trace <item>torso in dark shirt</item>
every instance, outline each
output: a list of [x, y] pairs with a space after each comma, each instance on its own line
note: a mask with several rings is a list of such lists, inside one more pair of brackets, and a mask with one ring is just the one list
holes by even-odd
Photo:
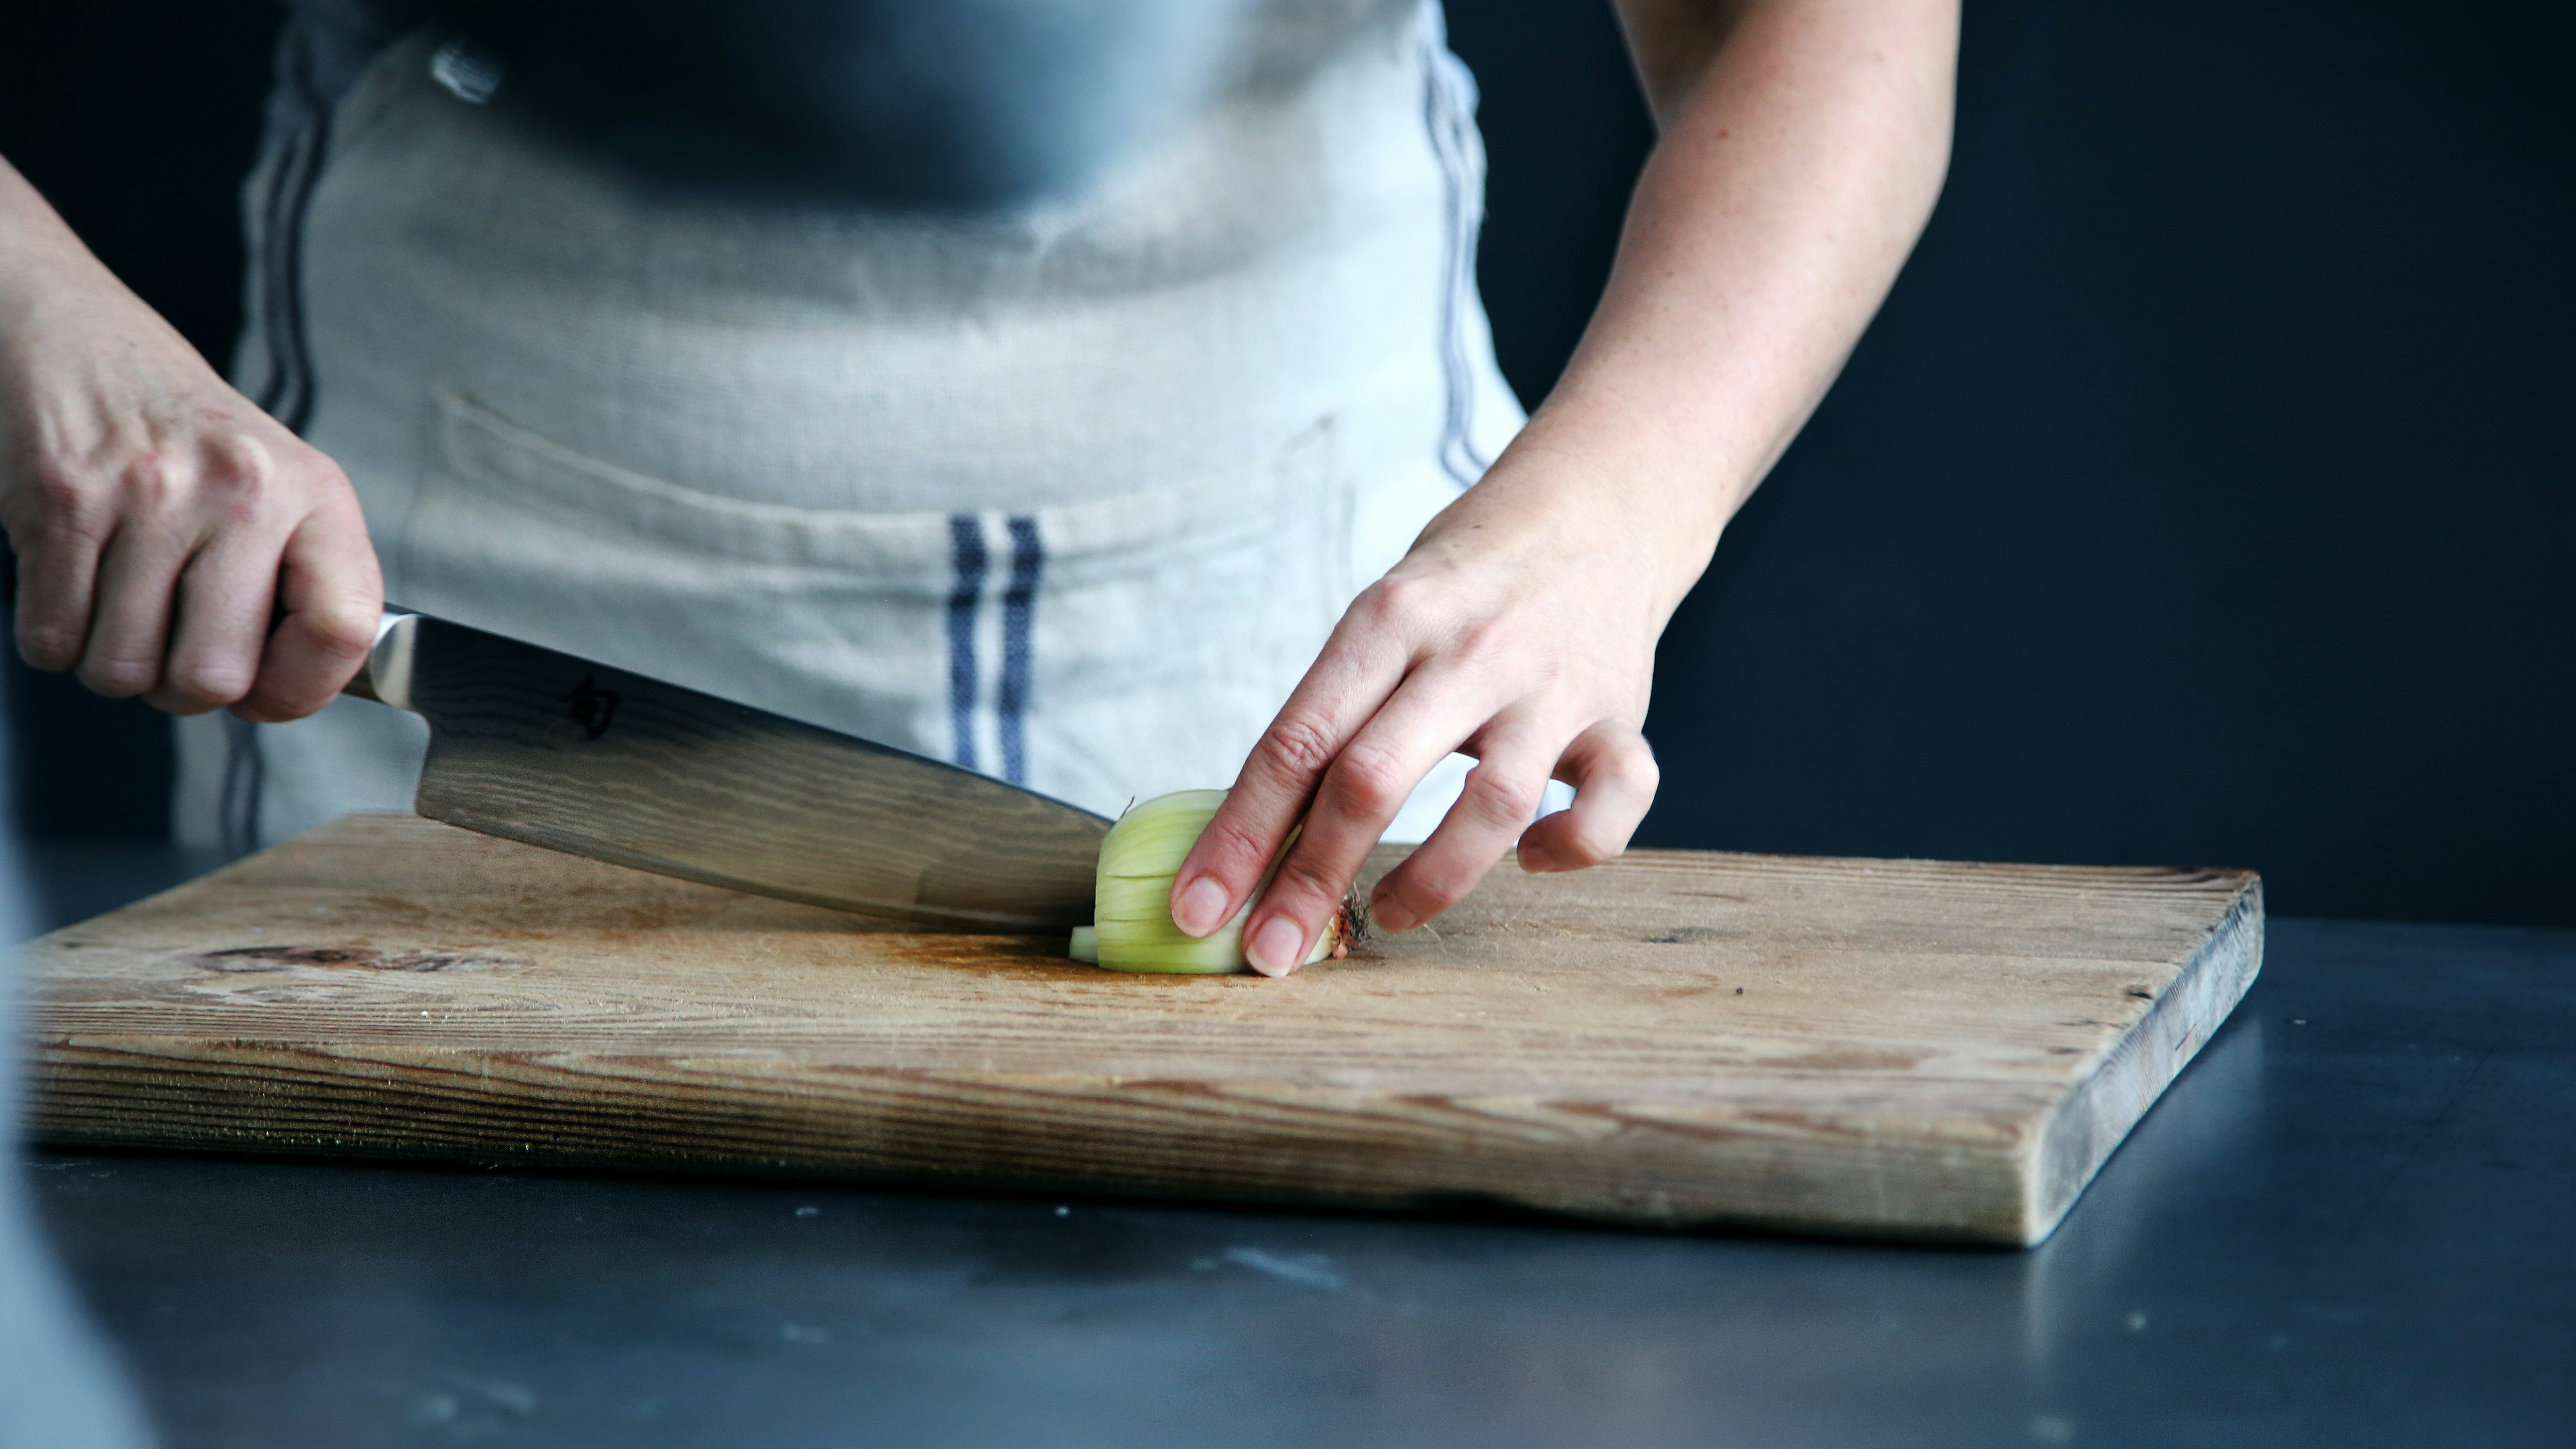
[[418, 24], [445, 24], [501, 67], [500, 102], [641, 174], [694, 187], [818, 193], [894, 204], [981, 208], [1074, 189], [1177, 111], [1233, 85], [1274, 83], [1323, 58], [1355, 22], [1395, 7], [1381, 0], [777, 0], [290, 0], [322, 55], [362, 58]]

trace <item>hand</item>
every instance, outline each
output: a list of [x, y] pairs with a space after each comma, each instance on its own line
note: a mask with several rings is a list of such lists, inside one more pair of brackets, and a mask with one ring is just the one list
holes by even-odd
[[296, 719], [326, 705], [364, 661], [381, 609], [381, 579], [357, 499], [339, 468], [226, 385], [170, 326], [88, 257], [29, 223], [0, 238], [0, 339], [0, 524], [20, 562], [15, 635], [22, 655], [39, 670], [73, 670], [89, 688], [184, 715], [227, 706], [245, 719]]
[[[1172, 918], [1201, 936], [1233, 917], [1302, 816], [1304, 826], [1247, 926], [1248, 958], [1272, 976], [1295, 969], [1412, 787], [1452, 747], [1478, 757], [1464, 794], [1432, 837], [1375, 888], [1377, 920], [1400, 931], [1460, 900], [1517, 835], [1525, 869], [1576, 869], [1616, 856], [1651, 802], [1657, 773], [1641, 735], [1655, 639], [1733, 514], [1797, 433], [1883, 297], [1931, 209], [1947, 158], [1958, 21], [1956, 0], [1758, 0], [1716, 7], [1679, 0], [1619, 0], [1663, 135], [1637, 187], [1609, 285], [1582, 343], [1550, 397], [1492, 471], [1434, 522], [1401, 565], [1357, 601], [1267, 733], [1174, 881]], [[1549, 775], [1578, 787], [1573, 809], [1529, 824]]]
[[[1371, 907], [1377, 925], [1398, 932], [1431, 919], [1461, 899], [1516, 842], [1526, 871], [1580, 870], [1619, 855], [1653, 799], [1658, 771], [1642, 733], [1657, 634], [1707, 554], [1673, 547], [1669, 525], [1591, 485], [1534, 446], [1516, 446], [1483, 482], [1436, 518], [1404, 560], [1351, 606], [1314, 665], [1252, 752], [1233, 789], [1174, 879], [1172, 916], [1184, 931], [1203, 936], [1236, 914], [1289, 831], [1304, 825], [1246, 928], [1247, 954], [1255, 968], [1275, 977], [1295, 970], [1352, 885], [1369, 851], [1424, 776], [1453, 749], [1477, 758], [1461, 797], [1432, 835], [1374, 889]], [[1577, 787], [1573, 808], [1532, 822], [1551, 776]]]

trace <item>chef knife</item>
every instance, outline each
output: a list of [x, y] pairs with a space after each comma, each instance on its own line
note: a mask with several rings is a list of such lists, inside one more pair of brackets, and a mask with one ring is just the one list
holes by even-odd
[[964, 769], [694, 691], [423, 615], [388, 611], [366, 664], [346, 692], [421, 714], [432, 736], [414, 807], [421, 815], [481, 832], [671, 876], [947, 930], [1020, 933], [1063, 929], [1091, 921], [1098, 845], [1111, 822], [1092, 813]]

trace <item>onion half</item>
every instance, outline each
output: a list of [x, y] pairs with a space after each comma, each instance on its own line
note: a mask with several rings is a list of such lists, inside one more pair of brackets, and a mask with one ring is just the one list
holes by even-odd
[[[1110, 970], [1166, 974], [1214, 974], [1249, 970], [1242, 943], [1243, 926], [1271, 880], [1268, 871], [1242, 910], [1209, 937], [1194, 938], [1181, 931], [1169, 916], [1169, 897], [1177, 871], [1227, 795], [1222, 790], [1191, 790], [1165, 795], [1130, 807], [1102, 841], [1097, 877], [1094, 926], [1075, 930], [1068, 954]], [[1355, 931], [1355, 915], [1347, 903], [1321, 935], [1303, 964], [1345, 955]], [[1268, 868], [1273, 873], [1296, 835], [1292, 833]]]

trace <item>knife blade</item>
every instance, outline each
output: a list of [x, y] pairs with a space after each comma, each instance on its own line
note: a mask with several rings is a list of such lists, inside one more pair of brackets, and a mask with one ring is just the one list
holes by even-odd
[[366, 665], [346, 692], [421, 714], [432, 739], [414, 807], [421, 815], [476, 831], [680, 878], [949, 930], [1006, 933], [1063, 930], [1092, 919], [1098, 847], [1111, 822], [1094, 813], [949, 764], [589, 661], [423, 615], [388, 611]]

